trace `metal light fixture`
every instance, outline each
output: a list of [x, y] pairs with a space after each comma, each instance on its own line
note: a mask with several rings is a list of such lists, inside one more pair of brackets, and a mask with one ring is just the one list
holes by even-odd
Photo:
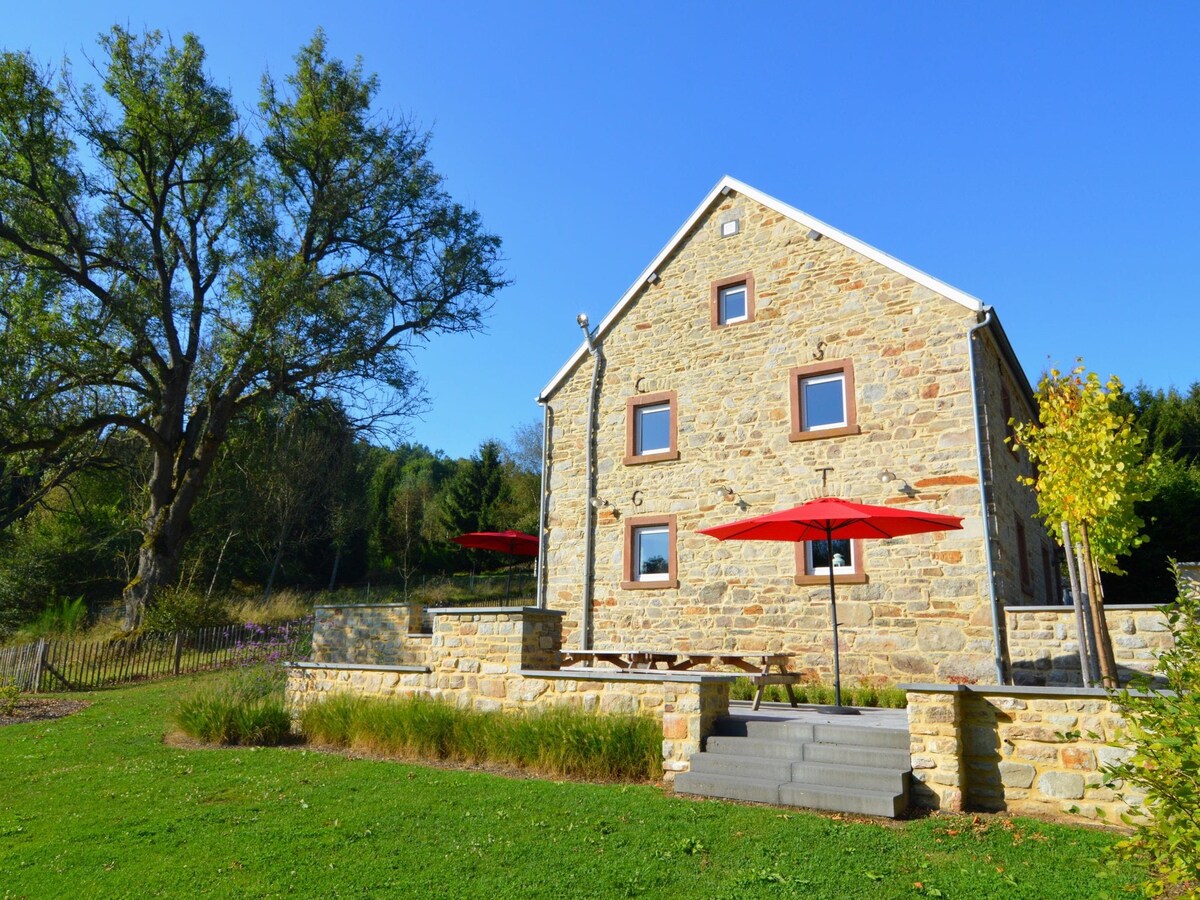
[[890, 470], [886, 469], [881, 473], [880, 479], [882, 483], [889, 484], [899, 480], [901, 483], [896, 492], [912, 497], [911, 496], [915, 495], [915, 491], [906, 480], [901, 479]]
[[717, 494], [720, 499], [725, 500], [731, 500], [736, 494], [731, 488], [726, 485], [722, 485], [717, 488]]

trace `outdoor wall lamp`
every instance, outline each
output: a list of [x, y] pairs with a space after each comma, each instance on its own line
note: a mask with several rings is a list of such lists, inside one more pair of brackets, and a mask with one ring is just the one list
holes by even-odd
[[722, 485], [717, 488], [717, 494], [720, 499], [725, 500], [730, 500], [735, 496], [735, 492], [731, 488], [726, 485]]
[[612, 505], [610, 501], [596, 497], [591, 500], [592, 506], [597, 509], [607, 508]]
[[898, 493], [906, 495], [911, 497], [915, 495], [915, 491], [906, 480], [900, 479], [891, 470], [885, 469], [881, 474], [880, 479], [885, 485], [899, 480], [901, 483], [897, 489]]

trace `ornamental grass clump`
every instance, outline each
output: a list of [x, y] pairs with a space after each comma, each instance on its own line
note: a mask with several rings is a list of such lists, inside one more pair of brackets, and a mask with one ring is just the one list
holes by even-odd
[[[905, 692], [895, 687], [867, 681], [856, 685], [844, 687], [842, 693], [845, 704], [852, 707], [906, 709], [907, 701]], [[793, 692], [798, 703], [817, 705], [830, 705], [834, 703], [835, 693], [832, 685], [817, 681], [802, 681], [793, 686]], [[747, 677], [733, 682], [730, 696], [732, 700], [752, 700], [757, 689]], [[789, 702], [785, 685], [765, 685], [762, 699], [767, 702]]]
[[522, 715], [464, 709], [443, 702], [417, 698], [386, 700], [339, 695], [307, 707], [301, 717], [301, 731], [314, 743], [411, 758], [445, 759], [469, 763], [492, 763], [516, 766], [544, 774], [594, 779], [647, 781], [656, 779], [661, 771], [662, 726], [655, 720], [644, 716], [600, 715], [564, 708]]
[[1154, 672], [1162, 686], [1152, 686], [1150, 678], [1140, 678], [1128, 689], [1110, 692], [1128, 727], [1121, 743], [1133, 753], [1106, 768], [1105, 773], [1132, 810], [1121, 818], [1135, 827], [1134, 835], [1116, 846], [1120, 855], [1147, 864], [1150, 874], [1143, 887], [1147, 896], [1200, 894], [1200, 689], [1200, 586], [1183, 580], [1176, 569], [1179, 596], [1175, 605], [1164, 609], [1175, 647], [1159, 656]]
[[207, 743], [225, 745], [277, 746], [289, 739], [290, 719], [284, 696], [284, 676], [281, 667], [258, 665], [237, 671], [181, 700], [175, 714], [175, 724], [185, 734]]

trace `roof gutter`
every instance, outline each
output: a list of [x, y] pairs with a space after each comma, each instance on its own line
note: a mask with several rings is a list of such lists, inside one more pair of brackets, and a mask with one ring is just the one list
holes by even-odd
[[592, 650], [593, 612], [593, 593], [595, 490], [594, 457], [596, 422], [596, 406], [600, 374], [604, 358], [599, 345], [594, 341], [587, 315], [581, 313], [577, 318], [577, 323], [584, 333], [587, 349], [593, 359], [593, 369], [588, 399], [585, 447], [585, 474], [586, 484], [584, 538], [584, 562], [581, 621], [581, 649]]
[[992, 547], [988, 493], [985, 478], [983, 422], [980, 407], [975, 354], [976, 334], [994, 321], [993, 311], [990, 306], [984, 306], [982, 312], [985, 317], [968, 331], [968, 350], [977, 457], [985, 556], [991, 611], [995, 669], [997, 686], [1006, 684], [1005, 670], [1000, 621], [1002, 614], [996, 589]]
[[549, 449], [549, 439], [551, 416], [551, 408], [545, 400], [538, 400], [543, 409], [543, 423], [538, 535], [539, 540], [537, 564], [536, 605], [539, 609], [546, 609], [545, 565], [547, 539], [546, 532], [547, 509], [549, 496], [548, 483]]

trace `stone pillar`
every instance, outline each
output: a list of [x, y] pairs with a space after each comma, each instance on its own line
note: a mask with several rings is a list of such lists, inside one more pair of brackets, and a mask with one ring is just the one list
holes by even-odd
[[919, 806], [950, 811], [961, 811], [963, 807], [963, 750], [962, 746], [963, 692], [959, 686], [939, 686], [937, 691], [914, 690], [915, 686], [909, 685], [907, 692], [911, 760], [913, 769], [912, 802]]

